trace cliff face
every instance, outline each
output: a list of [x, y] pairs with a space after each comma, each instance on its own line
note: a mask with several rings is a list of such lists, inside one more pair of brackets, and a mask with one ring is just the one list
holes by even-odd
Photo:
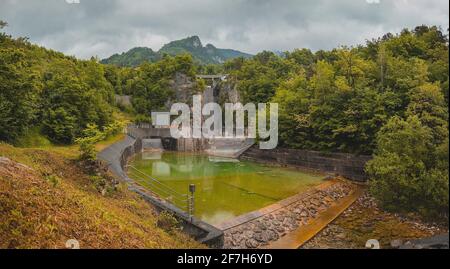
[[221, 104], [228, 103], [235, 103], [242, 102], [242, 100], [240, 94], [237, 89], [237, 84], [234, 82], [230, 81], [226, 81], [218, 84], [217, 88], [218, 94], [218, 98], [217, 102]]
[[203, 95], [203, 100], [206, 100], [206, 102], [215, 102], [223, 105], [226, 103], [236, 103], [241, 102], [241, 98], [239, 92], [238, 92], [236, 83], [231, 81], [222, 81], [213, 86], [206, 87], [205, 89], [198, 89], [197, 83], [190, 77], [178, 72], [170, 82], [170, 86], [174, 92], [174, 99], [167, 102], [166, 107], [169, 110], [172, 104], [177, 102], [189, 104], [191, 107], [193, 95], [199, 94]]

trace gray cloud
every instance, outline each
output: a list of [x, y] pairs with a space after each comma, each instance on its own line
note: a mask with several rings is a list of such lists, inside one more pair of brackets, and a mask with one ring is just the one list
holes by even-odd
[[412, 27], [422, 24], [441, 26], [445, 31], [448, 27], [449, 4], [447, 0], [378, 0], [338, 0], [191, 0], [187, 1], [165, 0], [80, 0], [81, 4], [69, 4], [64, 0], [0, 0], [0, 19], [5, 20], [10, 24], [6, 31], [14, 36], [28, 36], [31, 41], [50, 48], [83, 58], [88, 58], [96, 55], [102, 58], [117, 52], [125, 51], [136, 46], [147, 46], [156, 50], [169, 41], [192, 35], [199, 35], [204, 43], [211, 43], [219, 47], [236, 49], [252, 53], [256, 53], [263, 50], [288, 50], [305, 47], [313, 50], [328, 49], [341, 45], [355, 45], [388, 32], [397, 32], [406, 27]]

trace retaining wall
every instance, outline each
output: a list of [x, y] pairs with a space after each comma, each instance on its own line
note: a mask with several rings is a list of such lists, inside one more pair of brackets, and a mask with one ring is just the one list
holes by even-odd
[[294, 166], [330, 173], [336, 175], [342, 176], [349, 179], [357, 181], [367, 181], [367, 176], [364, 170], [365, 165], [371, 158], [371, 156], [363, 155], [356, 155], [340, 153], [327, 153], [312, 151], [279, 148], [272, 150], [260, 150], [257, 146], [253, 146], [241, 156], [241, 159], [270, 163], [276, 163], [284, 165]]

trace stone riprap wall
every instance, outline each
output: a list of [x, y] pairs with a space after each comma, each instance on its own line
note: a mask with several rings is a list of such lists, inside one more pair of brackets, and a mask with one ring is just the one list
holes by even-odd
[[321, 213], [337, 203], [343, 198], [346, 197], [355, 191], [355, 185], [342, 181], [334, 182], [332, 181], [321, 185], [301, 194], [286, 199], [263, 209], [243, 215], [228, 222], [222, 223], [218, 228], [224, 230], [224, 248], [229, 249], [248, 249], [263, 248], [302, 226], [306, 225], [311, 221], [317, 218]]
[[241, 159], [269, 163], [273, 163], [304, 168], [315, 170], [345, 177], [346, 178], [357, 181], [363, 181], [367, 180], [367, 176], [364, 170], [365, 165], [371, 158], [371, 156], [346, 154], [342, 153], [327, 153], [312, 151], [279, 148], [272, 150], [261, 150], [256, 145], [244, 153], [241, 157]]
[[166, 211], [172, 213], [180, 222], [183, 228], [183, 231], [192, 236], [200, 242], [214, 248], [223, 248], [223, 232], [215, 227], [193, 217], [188, 216], [188, 214], [167, 202], [157, 197], [147, 190], [138, 185], [131, 179], [127, 175], [124, 169], [129, 159], [134, 155], [142, 151], [142, 138], [138, 136], [133, 136], [127, 135], [125, 139], [110, 146], [105, 149], [98, 154], [97, 158], [107, 163], [110, 171], [120, 180], [125, 182], [128, 184], [129, 190], [136, 192], [145, 200], [154, 206], [159, 211]]

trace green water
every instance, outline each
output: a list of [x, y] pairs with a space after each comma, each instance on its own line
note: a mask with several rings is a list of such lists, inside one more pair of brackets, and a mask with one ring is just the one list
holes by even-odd
[[[247, 161], [239, 161], [221, 158], [210, 157], [201, 154], [166, 152], [162, 153], [146, 152], [135, 156], [131, 161], [130, 165], [177, 191], [178, 193], [187, 194], [190, 183], [196, 185], [195, 200], [195, 215], [208, 223], [217, 224], [242, 214], [256, 210], [288, 197], [292, 196], [322, 182], [324, 175], [305, 172], [299, 170], [270, 166]], [[181, 208], [186, 205], [177, 194], [165, 192], [161, 185], [143, 176], [136, 169], [129, 167], [128, 172], [129, 176], [164, 198], [168, 198]]]

